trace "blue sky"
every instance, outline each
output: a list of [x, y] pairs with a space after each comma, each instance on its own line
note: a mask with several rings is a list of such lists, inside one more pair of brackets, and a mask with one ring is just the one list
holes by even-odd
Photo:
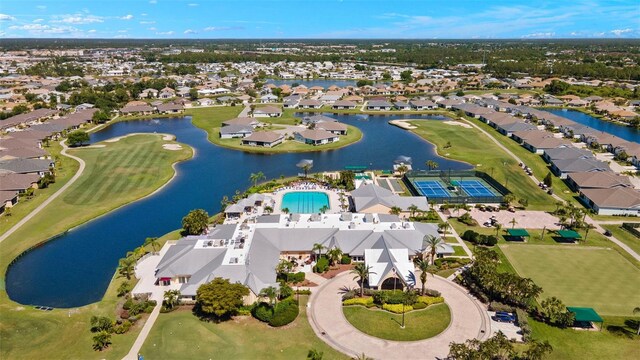
[[307, 0], [289, 1], [263, 0], [259, 1], [241, 0], [108, 0], [0, 0], [0, 38], [20, 37], [55, 38], [405, 38], [409, 39], [492, 38], [640, 38], [640, 0], [611, 1], [465, 0]]

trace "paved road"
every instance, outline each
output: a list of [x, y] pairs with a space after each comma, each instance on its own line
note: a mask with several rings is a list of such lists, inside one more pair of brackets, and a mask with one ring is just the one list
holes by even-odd
[[[503, 145], [496, 139], [490, 134], [475, 124], [465, 119], [461, 119], [486, 135], [497, 145], [506, 152], [513, 158], [519, 162], [523, 162], [516, 155]], [[640, 255], [628, 246], [613, 236], [607, 238], [619, 246], [637, 260], [640, 261]], [[602, 234], [606, 231], [598, 224], [600, 223], [596, 221], [587, 216], [585, 219], [586, 222], [594, 226], [596, 231]], [[529, 176], [536, 185], [540, 182], [533, 176]], [[556, 199], [564, 202], [564, 200], [554, 193], [552, 196]]]
[[335, 349], [351, 356], [355, 356], [364, 353], [369, 357], [377, 359], [426, 359], [443, 358], [448, 355], [450, 342], [462, 342], [468, 339], [477, 338], [483, 340], [490, 335], [490, 320], [484, 308], [476, 301], [468, 295], [465, 289], [440, 277], [429, 277], [428, 287], [441, 292], [450, 308], [452, 316], [452, 321], [450, 325], [444, 332], [433, 338], [425, 340], [408, 342], [401, 342], [385, 340], [366, 335], [355, 328], [346, 320], [342, 311], [341, 296], [341, 289], [345, 287], [353, 288], [358, 286], [349, 272], [341, 274], [326, 282], [313, 292], [307, 310], [310, 323], [317, 336]]
[[78, 170], [74, 176], [64, 185], [41, 204], [32, 211], [21, 220], [3, 234], [0, 237], [0, 243], [11, 235], [41, 211], [54, 200], [62, 193], [74, 183], [82, 174], [85, 168], [85, 162], [81, 158], [68, 154], [67, 153], [68, 148], [64, 142], [66, 140], [62, 140], [60, 143], [63, 148], [61, 154], [68, 157], [78, 161], [80, 165]]

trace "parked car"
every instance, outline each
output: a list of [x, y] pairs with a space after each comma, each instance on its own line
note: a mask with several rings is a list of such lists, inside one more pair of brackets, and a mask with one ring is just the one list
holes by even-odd
[[511, 323], [515, 321], [511, 316], [499, 316], [497, 315], [492, 318], [494, 321], [507, 323]]
[[604, 233], [605, 237], [606, 235], [607, 237], [612, 236], [612, 233], [608, 230], [607, 229]]
[[512, 318], [513, 321], [515, 321], [515, 316], [511, 313], [503, 311], [497, 311], [495, 316], [508, 317]]

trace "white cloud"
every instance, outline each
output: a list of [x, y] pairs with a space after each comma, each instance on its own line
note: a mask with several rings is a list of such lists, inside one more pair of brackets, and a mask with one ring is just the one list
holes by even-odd
[[95, 33], [98, 31], [94, 29], [90, 29], [92, 30], [89, 30], [86, 32], [91, 33]]
[[150, 31], [155, 31], [158, 29], [155, 27], [151, 27], [147, 29]]
[[16, 18], [12, 16], [5, 14], [1, 14], [0, 12], [0, 21], [12, 21], [16, 20]]
[[112, 38], [114, 38], [118, 39], [129, 38], [129, 35], [127, 35], [119, 34], [121, 35], [117, 35]]
[[149, 3], [150, 4], [157, 4], [157, 0], [150, 0]]
[[36, 19], [35, 19], [31, 22], [35, 23], [39, 23], [44, 21], [44, 19], [40, 18]]
[[211, 32], [216, 31], [220, 31], [239, 30], [243, 30], [244, 28], [245, 27], [237, 26], [228, 26], [218, 27], [210, 26], [205, 28], [204, 27], [203, 31]]
[[127, 33], [128, 30], [119, 30], [116, 32], [121, 33]]
[[555, 36], [555, 32], [536, 32], [538, 33], [533, 33], [521, 36], [523, 37], [521, 38], [551, 38]]
[[618, 36], [620, 36], [626, 33], [629, 33], [633, 31], [632, 29], [628, 28], [626, 29], [619, 29], [611, 30], [610, 32], [615, 35]]
[[188, 6], [191, 7], [196, 7], [200, 5], [196, 3], [195, 3], [189, 3]]
[[184, 34], [196, 34], [197, 32], [197, 31], [190, 29], [188, 29], [184, 31]]
[[139, 23], [143, 25], [155, 24], [157, 22], [155, 21], [140, 21]]
[[21, 30], [29, 32], [31, 34], [68, 34], [73, 33], [77, 34], [81, 33], [79, 29], [73, 27], [67, 26], [52, 26], [44, 24], [34, 24], [27, 24], [18, 26], [16, 25], [8, 27], [12, 30]]
[[61, 23], [79, 25], [81, 24], [100, 23], [104, 22], [104, 19], [101, 17], [93, 15], [74, 14], [70, 15], [63, 15], [55, 16], [51, 23]]
[[124, 20], [129, 20], [133, 19], [133, 15], [129, 14], [121, 17], [119, 17], [119, 19]]
[[37, 9], [42, 10], [46, 10], [47, 8], [47, 6], [43, 5], [40, 5], [36, 6]]
[[146, 13], [141, 13], [140, 16], [145, 17], [149, 14]]
[[167, 31], [165, 32], [156, 32], [156, 35], [172, 35], [176, 33], [173, 31]]

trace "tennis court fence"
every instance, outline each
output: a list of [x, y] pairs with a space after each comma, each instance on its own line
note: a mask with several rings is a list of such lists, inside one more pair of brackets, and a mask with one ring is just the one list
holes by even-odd
[[[426, 196], [429, 201], [434, 201], [439, 204], [446, 203], [454, 204], [471, 203], [502, 203], [504, 195], [508, 195], [510, 191], [486, 173], [474, 170], [432, 170], [430, 171], [419, 170], [406, 173], [403, 178], [403, 181], [413, 196]], [[446, 195], [443, 196], [442, 191], [432, 191], [433, 196], [425, 195], [424, 186], [419, 185], [431, 181], [437, 181], [441, 183], [446, 187], [455, 186], [460, 187], [464, 190], [457, 193], [450, 191], [446, 191]], [[496, 194], [494, 194], [490, 191], [483, 191], [484, 184], [482, 182], [486, 183], [494, 190]], [[480, 179], [475, 181], [481, 186], [475, 187], [473, 179]], [[462, 184], [459, 179], [463, 179]]]

